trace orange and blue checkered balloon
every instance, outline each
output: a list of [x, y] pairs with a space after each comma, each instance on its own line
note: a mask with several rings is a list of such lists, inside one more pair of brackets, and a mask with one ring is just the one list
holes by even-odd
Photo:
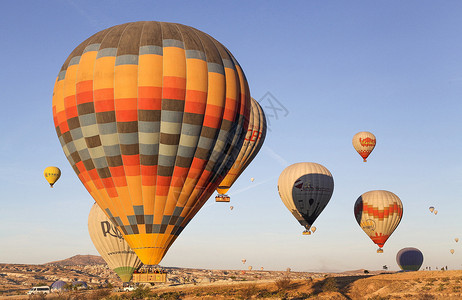
[[82, 183], [109, 218], [116, 226], [144, 264], [158, 264], [179, 234], [212, 194], [232, 166], [244, 141], [250, 112], [250, 92], [244, 73], [232, 54], [221, 44], [210, 36], [194, 28], [179, 24], [147, 21], [122, 24], [98, 32], [75, 48], [63, 65], [56, 80], [53, 96], [53, 114], [56, 131], [66, 156]]

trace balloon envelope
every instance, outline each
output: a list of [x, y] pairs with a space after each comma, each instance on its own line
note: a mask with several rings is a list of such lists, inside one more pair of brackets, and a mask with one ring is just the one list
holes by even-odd
[[357, 222], [366, 234], [370, 237], [373, 242], [379, 246], [378, 253], [382, 252], [382, 247], [401, 221], [403, 213], [403, 206], [401, 201], [398, 196], [391, 192], [382, 190], [376, 190], [364, 193], [356, 200], [354, 207], [354, 212]]
[[402, 270], [409, 271], [418, 271], [423, 263], [424, 258], [422, 253], [419, 249], [410, 247], [409, 247], [401, 249], [398, 253], [397, 252], [396, 259], [397, 263]]
[[[217, 191], [220, 194], [226, 194], [230, 188], [242, 173], [254, 159], [260, 150], [266, 137], [266, 118], [262, 108], [255, 99], [251, 98], [251, 109], [249, 123], [246, 136], [243, 144], [236, 160], [224, 179], [218, 186]], [[250, 179], [253, 183], [253, 178]]]
[[451, 249], [450, 252], [452, 254], [454, 254], [455, 250], [454, 252], [454, 249]]
[[115, 26], [97, 33], [78, 46], [66, 60], [56, 80], [53, 96], [53, 115], [57, 133], [66, 156], [81, 181], [98, 204], [119, 230], [143, 263], [151, 265], [158, 264], [177, 237], [214, 191], [235, 161], [244, 140], [250, 112], [250, 94], [245, 76], [236, 60], [224, 46], [208, 35], [191, 27], [179, 24], [160, 22], [135, 22]]
[[91, 208], [88, 218], [88, 228], [91, 239], [96, 249], [109, 266], [120, 278], [124, 282], [129, 282], [134, 271], [141, 267], [142, 264], [134, 251], [130, 247], [116, 228], [96, 203]]
[[376, 143], [376, 138], [372, 133], [365, 131], [364, 132], [360, 132], [354, 135], [352, 142], [355, 149], [360, 155], [363, 159], [364, 163], [368, 157], [375, 147]]
[[294, 164], [283, 170], [278, 179], [278, 189], [280, 197], [285, 205], [298, 221], [303, 226], [308, 230], [327, 205], [332, 195], [334, 187], [333, 177], [327, 168], [317, 163], [304, 162]]
[[59, 168], [51, 166], [52, 167], [49, 167], [45, 168], [44, 172], [44, 176], [50, 185], [50, 187], [54, 187], [53, 186], [60, 177], [61, 176], [61, 172]]

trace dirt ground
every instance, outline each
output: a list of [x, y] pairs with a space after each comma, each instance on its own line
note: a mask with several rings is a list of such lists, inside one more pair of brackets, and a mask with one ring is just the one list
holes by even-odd
[[[151, 288], [149, 299], [242, 299], [330, 299], [334, 300], [349, 299], [369, 300], [392, 299], [428, 300], [433, 299], [462, 299], [462, 271], [420, 271], [418, 272], [411, 272], [375, 275], [350, 275], [334, 274], [325, 278], [288, 280], [284, 276], [276, 280], [233, 282], [226, 283], [220, 282], [193, 285], [187, 284], [172, 286]], [[103, 299], [103, 294], [96, 295], [96, 291], [88, 291], [75, 295], [47, 296], [46, 299]], [[112, 299], [133, 299], [134, 293], [113, 293], [104, 297]], [[13, 297], [0, 297], [2, 299], [31, 299], [26, 296], [15, 296]]]

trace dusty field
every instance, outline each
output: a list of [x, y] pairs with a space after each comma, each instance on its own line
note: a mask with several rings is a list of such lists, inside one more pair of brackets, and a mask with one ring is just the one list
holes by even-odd
[[[221, 282], [193, 284], [183, 284], [165, 287], [156, 287], [143, 291], [147, 299], [278, 299], [369, 299], [373, 300], [386, 299], [415, 299], [419, 300], [436, 299], [462, 299], [462, 271], [420, 271], [415, 272], [373, 275], [356, 275], [336, 274], [323, 278], [292, 279], [288, 280], [283, 276], [275, 280], [261, 280], [225, 283]], [[105, 294], [100, 291], [87, 291], [77, 294], [66, 294], [45, 297], [48, 299], [100, 299], [104, 298], [113, 300], [120, 299], [140, 299], [141, 294], [135, 298], [134, 292]], [[13, 297], [0, 297], [2, 299], [30, 299], [26, 296], [15, 296]]]
[[166, 287], [152, 290], [158, 295], [180, 299], [269, 299], [356, 299], [423, 299], [462, 299], [462, 271], [422, 271], [414, 272], [374, 275], [337, 276], [310, 280], [292, 280], [288, 282], [283, 282], [282, 278], [276, 281], [232, 283], [224, 285], [211, 284], [206, 285]]

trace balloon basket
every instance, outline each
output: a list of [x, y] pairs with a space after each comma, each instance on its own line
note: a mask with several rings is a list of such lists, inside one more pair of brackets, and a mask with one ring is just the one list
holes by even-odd
[[380, 249], [377, 249], [377, 253], [383, 253], [383, 249], [382, 248], [378, 248]]
[[306, 230], [302, 232], [302, 235], [311, 235], [311, 231], [307, 230]]
[[148, 283], [152, 284], [157, 283], [163, 283], [167, 282], [167, 272], [164, 270], [159, 268], [142, 266], [143, 267], [133, 273], [132, 281], [135, 283]]
[[215, 198], [216, 202], [230, 202], [230, 197], [227, 195], [217, 195]]

